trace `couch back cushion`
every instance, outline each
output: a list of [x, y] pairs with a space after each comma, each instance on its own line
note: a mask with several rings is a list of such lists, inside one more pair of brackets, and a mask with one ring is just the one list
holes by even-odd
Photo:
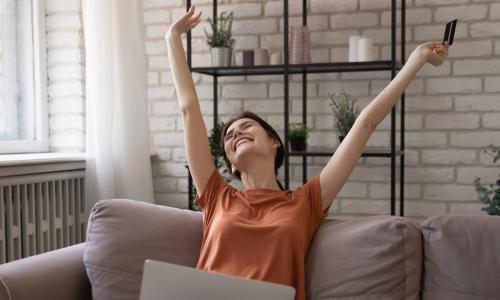
[[137, 300], [139, 296], [143, 266], [146, 258], [188, 266], [195, 267], [199, 256], [202, 236], [202, 213], [135, 201], [122, 199], [99, 201], [93, 208], [90, 215], [87, 230], [86, 247], [84, 251], [84, 262], [92, 288], [92, 295], [94, 300], [132, 299]]
[[312, 300], [333, 299], [353, 300], [376, 299], [418, 299], [420, 287], [422, 259], [421, 254], [421, 235], [418, 225], [408, 219], [392, 216], [374, 216], [344, 220], [326, 218], [317, 232], [310, 248], [306, 262], [306, 279], [307, 297]]
[[424, 300], [461, 300], [470, 299], [487, 300], [500, 299], [500, 216], [476, 216], [444, 215], [429, 218], [422, 223], [421, 228], [423, 234], [424, 252], [424, 279], [422, 292]]

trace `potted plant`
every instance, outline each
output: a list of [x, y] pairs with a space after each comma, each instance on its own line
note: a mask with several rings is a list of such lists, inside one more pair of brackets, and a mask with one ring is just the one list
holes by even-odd
[[341, 143], [344, 138], [352, 127], [356, 119], [359, 115], [360, 111], [356, 105], [357, 99], [352, 96], [346, 92], [342, 89], [340, 93], [328, 93], [330, 98], [330, 106], [333, 112], [335, 128], [339, 131], [339, 142]]
[[[223, 155], [223, 151], [220, 145], [221, 132], [225, 125], [222, 121], [215, 126], [215, 127], [211, 129], [210, 134], [208, 138], [212, 156], [215, 166], [217, 170], [224, 166], [222, 173], [224, 174], [228, 173], [228, 171], [224, 164], [222, 160]], [[191, 192], [192, 206], [194, 210], [200, 210], [200, 209], [195, 200], [196, 200], [197, 191], [195, 186], [193, 183]], [[226, 182], [231, 182], [231, 179], [225, 178]], [[185, 167], [189, 170], [188, 164], [185, 164]]]
[[[475, 177], [474, 181], [475, 189], [478, 192], [479, 200], [488, 206], [481, 208], [482, 211], [486, 211], [490, 215], [500, 215], [500, 173], [499, 175], [499, 179], [496, 180], [496, 186], [493, 184], [489, 184], [490, 190], [484, 185], [482, 185], [480, 181], [482, 179], [479, 177]], [[493, 145], [489, 145], [489, 150], [484, 150], [484, 152], [492, 156], [493, 156], [493, 164], [500, 158], [500, 147], [494, 147]]]
[[212, 30], [212, 34], [208, 33], [204, 27], [204, 31], [208, 39], [207, 44], [211, 47], [212, 51], [212, 62], [214, 67], [221, 66], [230, 66], [231, 64], [232, 51], [234, 46], [235, 41], [232, 37], [231, 32], [233, 17], [233, 12], [228, 13], [226, 12], [222, 12], [217, 20], [217, 26], [211, 18], [207, 18], [207, 20], [210, 24]]
[[290, 146], [292, 151], [305, 151], [306, 147], [306, 141], [309, 135], [311, 128], [307, 127], [307, 125], [302, 123], [291, 123], [290, 126], [288, 136], [289, 136]]

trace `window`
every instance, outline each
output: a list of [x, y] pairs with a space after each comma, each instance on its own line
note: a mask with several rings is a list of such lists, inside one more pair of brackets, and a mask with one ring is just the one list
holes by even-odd
[[45, 28], [45, 0], [0, 0], [0, 153], [12, 153], [43, 152], [48, 151], [48, 128], [46, 63]]

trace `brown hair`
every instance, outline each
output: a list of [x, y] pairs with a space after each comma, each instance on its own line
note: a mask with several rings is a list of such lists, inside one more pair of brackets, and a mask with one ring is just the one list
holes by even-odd
[[[283, 143], [281, 139], [275, 130], [269, 124], [254, 113], [249, 111], [243, 111], [237, 116], [229, 120], [224, 126], [221, 132], [220, 144], [225, 162], [228, 170], [230, 174], [235, 175], [237, 178], [241, 180], [241, 174], [238, 170], [233, 174], [232, 171], [231, 164], [225, 152], [224, 143], [224, 138], [226, 134], [227, 130], [231, 124], [240, 119], [244, 118], [248, 118], [252, 119], [260, 124], [267, 133], [269, 137], [273, 138], [279, 141], [280, 145], [278, 149], [276, 154], [274, 164], [275, 174], [277, 177], [278, 170], [283, 163], [284, 155], [284, 148]], [[277, 178], [276, 178], [278, 185], [281, 190], [285, 190], [283, 186]]]

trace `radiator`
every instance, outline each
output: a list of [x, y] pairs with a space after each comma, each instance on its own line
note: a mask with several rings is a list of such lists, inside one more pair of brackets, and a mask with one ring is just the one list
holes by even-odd
[[86, 223], [84, 201], [84, 170], [78, 170], [28, 175], [14, 176], [0, 178], [0, 212], [4, 212], [0, 216], [0, 263], [7, 262], [79, 243], [85, 241], [85, 229]]

